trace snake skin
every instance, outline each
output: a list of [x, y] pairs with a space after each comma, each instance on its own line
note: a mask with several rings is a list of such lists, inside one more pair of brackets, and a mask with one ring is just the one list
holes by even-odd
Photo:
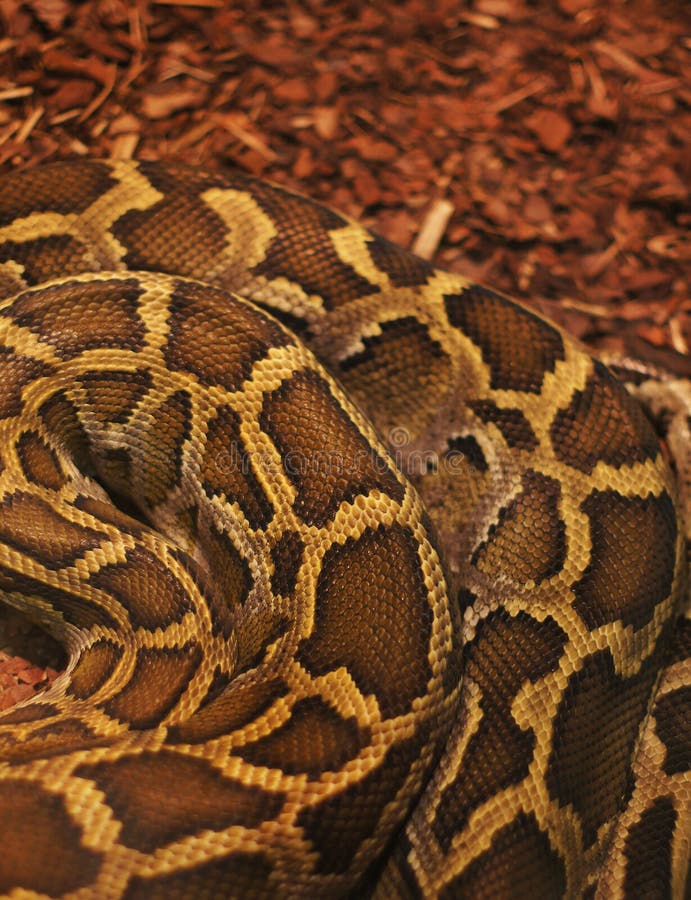
[[4, 601], [27, 612], [67, 645], [69, 667], [45, 693], [0, 715], [0, 894], [14, 898], [108, 898], [401, 897], [683, 897], [690, 838], [691, 620], [683, 617], [685, 541], [675, 481], [648, 419], [618, 381], [556, 327], [497, 293], [435, 268], [322, 206], [243, 175], [224, 176], [171, 165], [75, 161], [7, 175], [0, 192], [0, 591]]

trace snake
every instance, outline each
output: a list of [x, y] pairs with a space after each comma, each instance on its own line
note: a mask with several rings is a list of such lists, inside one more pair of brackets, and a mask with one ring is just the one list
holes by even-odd
[[683, 897], [691, 836], [691, 622], [684, 608], [687, 584], [683, 511], [668, 456], [643, 408], [606, 366], [555, 325], [500, 293], [438, 268], [319, 203], [241, 173], [221, 173], [176, 163], [68, 159], [4, 174], [0, 194], [0, 597], [53, 634], [67, 648], [67, 668], [48, 689], [0, 714], [0, 895], [11, 898], [318, 898]]

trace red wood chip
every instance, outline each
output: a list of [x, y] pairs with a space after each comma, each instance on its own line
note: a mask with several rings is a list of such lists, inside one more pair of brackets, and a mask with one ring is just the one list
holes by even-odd
[[556, 111], [547, 109], [540, 109], [528, 119], [528, 125], [535, 133], [542, 147], [551, 152], [555, 152], [561, 149], [571, 136], [573, 128], [570, 121], [562, 114]]

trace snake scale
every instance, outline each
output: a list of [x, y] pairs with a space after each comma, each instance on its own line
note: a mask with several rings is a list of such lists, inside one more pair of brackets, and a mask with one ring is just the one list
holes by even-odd
[[224, 176], [170, 164], [67, 161], [5, 175], [0, 193], [0, 584], [2, 599], [40, 622], [67, 646], [69, 667], [46, 692], [0, 715], [0, 894], [13, 898], [67, 898], [440, 897], [683, 897], [690, 838], [689, 732], [691, 629], [681, 610], [685, 589], [684, 534], [674, 479], [647, 416], [616, 379], [558, 328], [493, 291], [435, 268], [325, 207], [244, 175]]

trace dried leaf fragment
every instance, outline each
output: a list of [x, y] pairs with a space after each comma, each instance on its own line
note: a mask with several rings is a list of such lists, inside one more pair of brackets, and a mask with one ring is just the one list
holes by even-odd
[[571, 136], [573, 129], [569, 120], [560, 112], [542, 107], [528, 119], [528, 125], [535, 134], [542, 147], [549, 152], [557, 152], [564, 146]]
[[39, 19], [53, 31], [59, 31], [70, 12], [70, 5], [64, 0], [32, 0], [30, 5]]
[[145, 118], [158, 119], [163, 119], [175, 113], [188, 108], [199, 108], [203, 105], [207, 95], [205, 90], [197, 88], [183, 88], [175, 87], [168, 89], [163, 86], [158, 86], [142, 96], [141, 109]]

